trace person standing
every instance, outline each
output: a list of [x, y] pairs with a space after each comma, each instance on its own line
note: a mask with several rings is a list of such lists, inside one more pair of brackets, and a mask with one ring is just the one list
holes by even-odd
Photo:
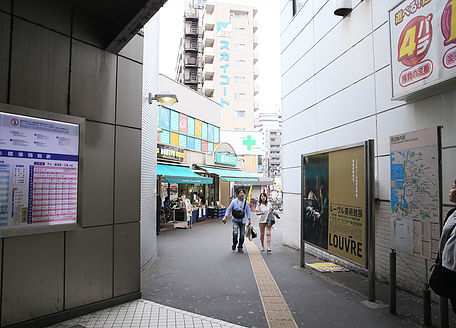
[[272, 209], [271, 205], [268, 201], [268, 196], [264, 192], [260, 194], [258, 204], [256, 208], [256, 214], [259, 215], [259, 225], [260, 235], [261, 247], [262, 245], [261, 251], [265, 251], [264, 244], [264, 239], [265, 231], [266, 229], [267, 247], [267, 252], [270, 253], [271, 251], [271, 231], [272, 227], [267, 225], [267, 218]]
[[[449, 270], [451, 274], [449, 277], [450, 281], [448, 288], [451, 294], [449, 298], [454, 312], [456, 313], [456, 208], [453, 208], [448, 212], [445, 223], [442, 230], [442, 236], [441, 234], [439, 253], [440, 251], [442, 262], [442, 266]], [[455, 180], [449, 192], [449, 201], [451, 202], [456, 203], [456, 180]]]
[[159, 235], [160, 231], [161, 214], [162, 210], [162, 200], [160, 195], [158, 194], [157, 193], [156, 202], [156, 235]]
[[[248, 219], [248, 225], [252, 224], [251, 223], [250, 212], [250, 207], [248, 203], [245, 199], [245, 194], [241, 188], [237, 193], [237, 198], [233, 199], [228, 207], [222, 220], [225, 225], [226, 219], [231, 213], [232, 215], [233, 230], [232, 235], [233, 239], [232, 250], [234, 251], [238, 244], [238, 253], [243, 253], [243, 246], [244, 240], [246, 219]], [[239, 245], [238, 242], [238, 234], [239, 236]]]
[[184, 212], [186, 213], [187, 227], [190, 228], [192, 227], [192, 212], [193, 210], [190, 199], [186, 197], [186, 193], [187, 192], [183, 191], [181, 197], [183, 201], [184, 207]]

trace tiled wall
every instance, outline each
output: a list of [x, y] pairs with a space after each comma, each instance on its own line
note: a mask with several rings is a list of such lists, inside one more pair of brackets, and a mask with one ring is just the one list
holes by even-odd
[[[284, 237], [287, 243], [299, 248], [299, 230], [295, 229], [300, 225], [300, 180], [295, 178], [300, 175], [300, 155], [351, 144], [374, 138], [375, 146], [376, 209], [376, 272], [379, 279], [389, 279], [390, 226], [390, 175], [389, 136], [433, 126], [442, 126], [443, 204], [450, 205], [446, 196], [450, 185], [456, 175], [453, 164], [456, 157], [456, 137], [453, 127], [456, 123], [454, 107], [456, 91], [452, 90], [418, 101], [405, 102], [391, 100], [391, 81], [388, 12], [398, 1], [388, 0], [352, 1], [353, 11], [345, 18], [333, 15], [335, 1], [308, 0], [293, 18], [291, 0], [281, 0], [281, 40], [283, 143], [282, 173], [284, 196], [284, 216], [289, 220]], [[424, 259], [402, 254], [397, 260], [397, 281], [400, 286], [421, 295], [426, 276]], [[443, 215], [448, 211], [449, 207], [444, 206]]]
[[[86, 118], [86, 135], [84, 159], [82, 230], [6, 238], [1, 241], [2, 261], [1, 326], [8, 325], [56, 313], [76, 307], [140, 291], [140, 237], [141, 165], [143, 36], [137, 34], [117, 56], [97, 48], [105, 36], [95, 17], [71, 6], [71, 1], [54, 1], [0, 0], [0, 102]], [[152, 220], [150, 211], [145, 213]]]

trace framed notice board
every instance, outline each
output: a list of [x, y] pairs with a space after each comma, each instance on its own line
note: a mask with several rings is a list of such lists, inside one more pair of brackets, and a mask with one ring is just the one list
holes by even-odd
[[373, 141], [368, 141], [358, 144], [302, 155], [301, 180], [302, 196], [301, 223], [301, 240], [323, 249], [342, 258], [367, 268], [368, 264], [372, 265], [373, 250], [374, 246], [372, 242], [373, 224]]
[[80, 225], [82, 205], [82, 166], [85, 129], [85, 119], [61, 114], [39, 111], [0, 103], [0, 237], [77, 229]]

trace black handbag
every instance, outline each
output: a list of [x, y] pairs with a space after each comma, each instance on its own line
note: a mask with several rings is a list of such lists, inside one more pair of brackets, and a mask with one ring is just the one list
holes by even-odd
[[429, 285], [434, 292], [438, 295], [444, 297], [450, 297], [452, 293], [452, 288], [450, 288], [454, 283], [456, 277], [456, 273], [442, 266], [441, 260], [437, 257], [435, 264], [431, 268], [432, 273], [429, 279]]
[[243, 210], [233, 209], [232, 212], [231, 212], [234, 217], [234, 218], [239, 219], [243, 219], [245, 215], [246, 200], [245, 202], [244, 200], [244, 205]]
[[[429, 281], [429, 285], [434, 292], [438, 295], [444, 297], [449, 297], [454, 294], [454, 290], [456, 285], [456, 272], [453, 271], [444, 267], [441, 260], [439, 255], [436, 260], [434, 265], [430, 268], [431, 274]], [[450, 236], [454, 228], [454, 227], [450, 232]]]

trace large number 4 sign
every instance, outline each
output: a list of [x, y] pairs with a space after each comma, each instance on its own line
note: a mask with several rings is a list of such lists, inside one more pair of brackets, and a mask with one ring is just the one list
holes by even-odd
[[398, 46], [398, 61], [407, 66], [413, 67], [414, 66], [421, 62], [426, 55], [430, 47], [432, 40], [432, 27], [431, 22], [434, 15], [430, 14], [427, 17], [421, 16], [416, 17], [409, 22], [404, 28], [399, 39]]

